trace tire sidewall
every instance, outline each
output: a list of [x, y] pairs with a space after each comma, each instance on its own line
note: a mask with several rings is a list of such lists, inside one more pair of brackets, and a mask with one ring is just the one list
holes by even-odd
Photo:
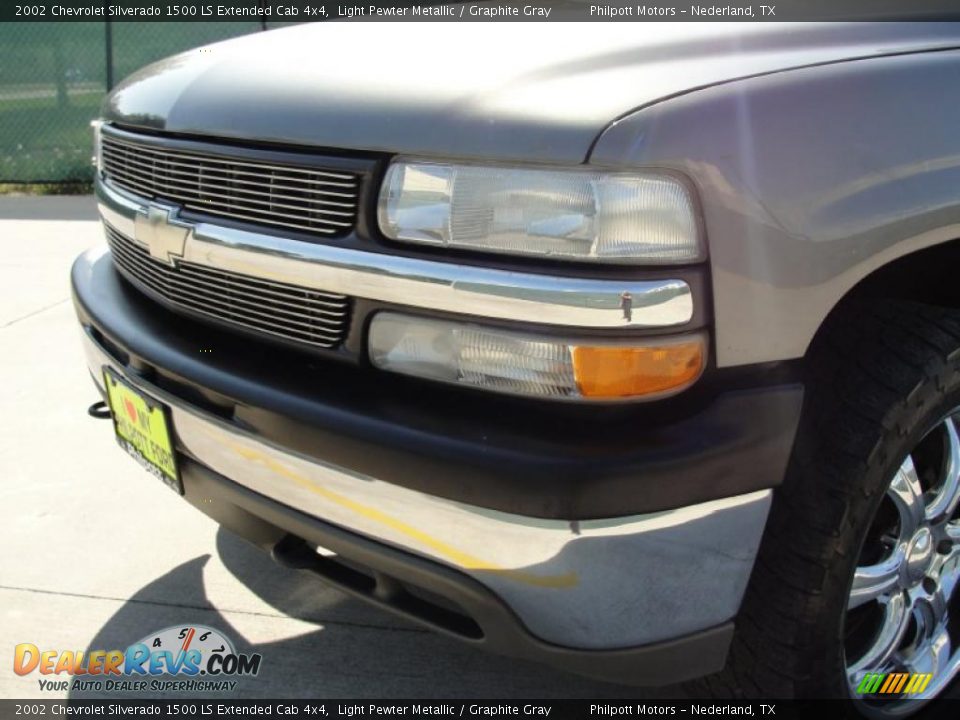
[[828, 616], [822, 619], [833, 647], [832, 651], [825, 647], [833, 669], [831, 678], [822, 678], [821, 694], [824, 686], [829, 687], [833, 697], [857, 698], [847, 683], [844, 645], [846, 608], [858, 560], [862, 552], [868, 531], [891, 483], [906, 457], [919, 445], [920, 441], [960, 405], [960, 373], [947, 366], [930, 378], [919, 382], [904, 401], [890, 410], [883, 431], [866, 464], [860, 484], [863, 492], [853, 494], [848, 510], [849, 523], [841, 536], [836, 560], [842, 582], [828, 584], [829, 597], [824, 605]]

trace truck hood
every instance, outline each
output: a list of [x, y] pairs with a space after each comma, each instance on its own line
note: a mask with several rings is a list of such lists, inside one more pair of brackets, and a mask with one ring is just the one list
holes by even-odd
[[959, 25], [930, 23], [819, 24], [653, 23], [538, 24], [518, 23], [347, 23], [308, 24], [257, 34], [200, 48], [150, 65], [122, 82], [106, 99], [104, 118], [118, 123], [176, 133], [426, 156], [573, 163], [584, 162], [596, 137], [614, 120], [636, 109], [693, 90], [746, 77], [817, 64], [960, 46]]

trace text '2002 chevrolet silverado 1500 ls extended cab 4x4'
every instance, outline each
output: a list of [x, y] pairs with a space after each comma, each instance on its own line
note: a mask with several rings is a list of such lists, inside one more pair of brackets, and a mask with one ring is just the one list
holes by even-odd
[[[960, 26], [888, 23], [872, 25], [700, 25], [499, 27], [338, 25], [302, 26], [242, 38], [166, 59], [131, 76], [109, 95], [96, 128], [96, 193], [108, 245], [79, 257], [71, 278], [90, 371], [111, 407], [118, 439], [153, 473], [206, 513], [293, 567], [305, 569], [357, 596], [480, 646], [614, 681], [651, 685], [705, 676], [704, 690], [750, 696], [848, 696], [869, 704], [863, 677], [897, 670], [918, 674], [910, 698], [935, 697], [958, 672], [960, 322]], [[525, 48], [510, 56], [488, 51], [491, 42]]]

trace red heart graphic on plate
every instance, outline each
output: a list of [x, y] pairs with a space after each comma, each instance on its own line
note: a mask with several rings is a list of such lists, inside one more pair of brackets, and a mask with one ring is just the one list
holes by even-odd
[[136, 424], [138, 416], [136, 409], [129, 399], [124, 398], [124, 404], [126, 412], [132, 423]]

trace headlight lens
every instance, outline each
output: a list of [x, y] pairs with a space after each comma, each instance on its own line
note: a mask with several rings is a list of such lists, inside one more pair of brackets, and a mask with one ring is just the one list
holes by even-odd
[[686, 185], [666, 173], [627, 173], [586, 170], [552, 170], [397, 161], [390, 166], [381, 189], [379, 204], [379, 224], [385, 235], [394, 240], [508, 254], [545, 256], [560, 259], [629, 264], [675, 264], [701, 261], [704, 254], [693, 202]]
[[372, 364], [382, 369], [452, 383], [469, 385], [511, 394], [552, 398], [607, 400], [634, 398], [652, 399], [676, 393], [692, 385], [703, 372], [706, 354], [706, 340], [699, 334], [669, 340], [655, 339], [631, 343], [567, 342], [554, 338], [461, 323], [421, 318], [390, 312], [376, 314], [371, 325], [368, 345]]

